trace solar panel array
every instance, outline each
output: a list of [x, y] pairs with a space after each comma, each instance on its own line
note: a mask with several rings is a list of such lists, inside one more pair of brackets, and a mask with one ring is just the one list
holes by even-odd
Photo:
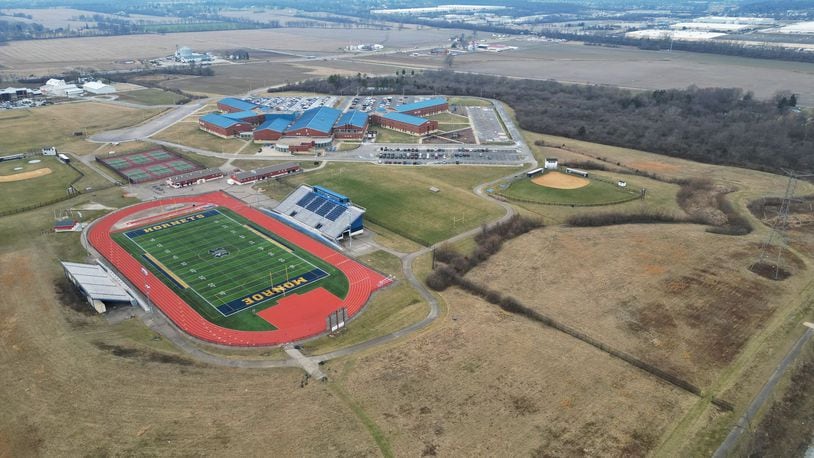
[[334, 222], [348, 208], [346, 207], [335, 203], [329, 200], [324, 198], [313, 192], [307, 194], [297, 202], [297, 206], [304, 208], [309, 211], [326, 218]]

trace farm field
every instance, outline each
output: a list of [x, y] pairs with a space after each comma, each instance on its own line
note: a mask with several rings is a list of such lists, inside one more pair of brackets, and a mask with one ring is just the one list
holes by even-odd
[[[3, 162], [0, 163], [0, 178], [16, 174], [33, 172], [45, 170], [51, 170], [48, 174], [19, 181], [7, 182], [0, 182], [0, 213], [21, 207], [39, 204], [64, 196], [69, 185], [80, 176], [75, 170], [52, 157], [41, 157]], [[32, 164], [27, 162], [33, 159], [38, 159], [42, 162]], [[16, 168], [22, 168], [22, 170], [13, 170]]]
[[[615, 48], [588, 46], [577, 43], [543, 43], [515, 40], [505, 44], [519, 46], [520, 50], [501, 53], [478, 53], [456, 56], [452, 70], [528, 78], [550, 79], [585, 84], [599, 84], [649, 90], [655, 89], [684, 88], [693, 84], [702, 87], [740, 87], [753, 92], [759, 97], [766, 98], [781, 90], [791, 90], [799, 95], [800, 103], [809, 106], [814, 105], [814, 90], [808, 82], [814, 75], [814, 64], [775, 61], [696, 53], [648, 51], [630, 48]], [[398, 65], [432, 68], [441, 68], [444, 64], [441, 58], [422, 57], [414, 58], [403, 54], [382, 56], [364, 56], [366, 62], [385, 62]]]
[[74, 132], [84, 132], [85, 136], [102, 131], [135, 125], [160, 113], [163, 109], [137, 109], [102, 103], [82, 102], [46, 106], [33, 109], [0, 111], [0, 122], [6, 130], [0, 137], [0, 150], [7, 153], [36, 151], [44, 147], [55, 146], [73, 153], [75, 148], [81, 152], [98, 147], [84, 141], [84, 137], [73, 136]]
[[117, 100], [136, 103], [144, 105], [174, 105], [186, 98], [183, 96], [170, 92], [154, 88], [144, 89], [117, 93]]
[[136, 67], [138, 63], [124, 64], [125, 60], [141, 60], [171, 55], [175, 50], [175, 44], [182, 43], [196, 50], [252, 49], [269, 50], [270, 44], [285, 44], [284, 51], [312, 55], [320, 53], [340, 53], [342, 47], [348, 44], [362, 42], [380, 43], [390, 47], [436, 46], [447, 41], [450, 34], [456, 34], [455, 30], [426, 28], [421, 30], [321, 29], [284, 28], [274, 29], [173, 33], [170, 38], [160, 34], [19, 41], [10, 42], [0, 48], [0, 60], [4, 66], [3, 72], [19, 74], [47, 74], [51, 72], [61, 72], [72, 68], [91, 66], [100, 69], [123, 69]]
[[233, 95], [242, 94], [257, 89], [264, 89], [270, 86], [311, 77], [326, 76], [332, 74], [355, 74], [359, 71], [373, 73], [390, 72], [391, 68], [379, 65], [369, 64], [355, 65], [349, 62], [335, 61], [308, 61], [308, 63], [260, 62], [252, 62], [241, 64], [213, 66], [215, 76], [191, 76], [168, 79], [160, 83], [163, 87], [177, 89], [198, 94], [221, 95]]
[[[414, 241], [427, 245], [443, 240], [455, 234], [478, 226], [503, 214], [502, 209], [496, 204], [472, 195], [471, 188], [480, 183], [506, 175], [517, 169], [502, 167], [388, 167], [366, 164], [330, 164], [321, 170], [289, 178], [284, 183], [262, 185], [271, 197], [279, 200], [300, 184], [321, 185], [351, 197], [353, 202], [367, 208], [365, 219]], [[432, 185], [442, 190], [436, 194], [428, 190]]]
[[298, 295], [322, 286], [340, 299], [348, 292], [348, 281], [338, 270], [303, 250], [261, 229], [242, 217], [224, 208], [214, 208], [169, 221], [183, 221], [177, 226], [154, 231], [155, 225], [131, 229], [114, 234], [114, 239], [201, 315], [211, 322], [231, 329], [248, 330], [272, 330], [274, 326], [258, 316], [258, 312], [275, 305], [282, 296], [282, 292], [266, 299], [255, 300], [258, 292], [288, 283], [289, 279], [306, 278], [296, 289]]

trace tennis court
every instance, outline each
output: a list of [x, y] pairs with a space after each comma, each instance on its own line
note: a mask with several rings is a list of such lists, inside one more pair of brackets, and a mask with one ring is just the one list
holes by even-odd
[[140, 183], [158, 180], [180, 174], [202, 169], [202, 166], [166, 150], [152, 150], [132, 153], [114, 157], [97, 158], [97, 161], [114, 171], [130, 183]]

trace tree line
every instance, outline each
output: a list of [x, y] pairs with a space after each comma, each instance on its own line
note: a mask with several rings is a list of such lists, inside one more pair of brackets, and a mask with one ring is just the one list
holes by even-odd
[[290, 90], [339, 94], [445, 94], [455, 96], [482, 96], [495, 98], [507, 103], [515, 110], [520, 127], [529, 131], [648, 151], [708, 163], [733, 165], [768, 171], [777, 171], [783, 168], [814, 171], [814, 125], [803, 110], [797, 109], [797, 97], [790, 93], [780, 94], [768, 100], [756, 99], [752, 93], [735, 88], [688, 88], [642, 92], [603, 86], [563, 84], [556, 82], [459, 73], [440, 69], [409, 75], [404, 72], [396, 76], [380, 77], [334, 75], [326, 79], [315, 79], [289, 85], [275, 90]]
[[814, 54], [801, 49], [794, 49], [776, 45], [766, 45], [758, 46], [732, 41], [725, 42], [712, 40], [700, 41], [678, 41], [667, 38], [663, 39], [638, 39], [617, 35], [573, 33], [550, 30], [545, 30], [541, 35], [550, 38], [584, 42], [590, 44], [604, 44], [616, 46], [630, 46], [645, 50], [671, 50], [736, 56], [741, 57], [814, 63]]

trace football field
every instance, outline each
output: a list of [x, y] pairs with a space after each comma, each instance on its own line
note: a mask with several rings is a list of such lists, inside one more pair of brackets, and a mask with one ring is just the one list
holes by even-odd
[[173, 219], [114, 234], [114, 240], [136, 257], [153, 274], [177, 292], [208, 320], [217, 323], [230, 324], [243, 329], [269, 329], [273, 327], [254, 314], [274, 305], [278, 299], [295, 291], [301, 293], [321, 285], [343, 298], [347, 291], [347, 280], [333, 267], [227, 209], [215, 207]]

